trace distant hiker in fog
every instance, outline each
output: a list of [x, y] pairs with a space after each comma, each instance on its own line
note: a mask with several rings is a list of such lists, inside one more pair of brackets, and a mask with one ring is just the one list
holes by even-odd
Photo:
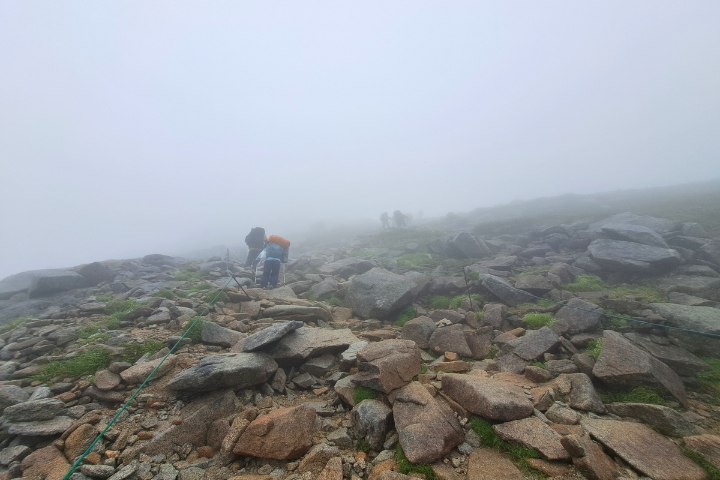
[[390, 228], [389, 221], [389, 216], [387, 212], [383, 212], [380, 217], [380, 219], [382, 223], [382, 227], [383, 229], [387, 229]]
[[396, 227], [400, 228], [401, 227], [405, 227], [406, 225], [405, 223], [406, 217], [403, 213], [398, 210], [396, 210], [393, 214], [394, 220]]
[[261, 281], [261, 286], [264, 290], [269, 285], [271, 289], [277, 286], [279, 277], [281, 263], [288, 262], [290, 241], [275, 235], [270, 235], [267, 245], [258, 257], [258, 261], [265, 253], [265, 259], [263, 269], [263, 273]]
[[265, 235], [265, 230], [261, 227], [254, 227], [251, 231], [245, 238], [245, 242], [249, 250], [245, 265], [246, 266], [255, 266], [254, 260], [258, 257], [259, 253], [265, 248], [268, 239]]

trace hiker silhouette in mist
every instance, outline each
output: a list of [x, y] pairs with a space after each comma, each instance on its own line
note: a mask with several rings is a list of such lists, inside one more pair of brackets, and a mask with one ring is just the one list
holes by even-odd
[[394, 219], [395, 223], [398, 228], [406, 226], [405, 221], [407, 217], [401, 212], [397, 209], [393, 214]]
[[260, 227], [256, 227], [251, 229], [250, 233], [245, 237], [245, 242], [249, 250], [245, 265], [247, 267], [252, 265], [254, 269], [256, 263], [254, 262], [267, 243], [267, 239], [264, 228]]
[[382, 226], [383, 230], [386, 229], [390, 228], [389, 221], [389, 216], [387, 212], [383, 212], [380, 217], [381, 223], [382, 221]]

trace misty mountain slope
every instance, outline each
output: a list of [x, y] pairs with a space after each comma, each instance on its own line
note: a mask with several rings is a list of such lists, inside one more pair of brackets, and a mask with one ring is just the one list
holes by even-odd
[[[487, 471], [515, 472], [517, 478], [560, 469], [573, 478], [702, 478], [720, 440], [720, 340], [706, 334], [720, 336], [720, 242], [697, 224], [625, 212], [595, 221], [588, 220], [483, 236], [441, 228], [395, 228], [363, 236], [342, 247], [316, 249], [290, 261], [277, 289], [256, 289], [254, 273], [237, 262], [186, 260], [158, 254], [105, 265], [100, 263], [76, 269], [90, 287], [56, 282], [67, 290], [13, 292], [0, 312], [10, 322], [0, 330], [0, 385], [5, 436], [0, 442], [3, 464], [29, 478], [64, 471], [186, 332], [187, 336], [104, 439], [82, 471], [90, 475], [124, 475], [131, 470], [145, 478], [198, 477], [226, 480], [242, 473], [282, 479], [344, 478], [343, 472], [380, 480], [382, 470], [395, 470], [395, 478], [410, 478], [407, 473], [432, 471], [470, 480]], [[622, 464], [607, 455], [602, 447], [613, 450]], [[687, 448], [687, 458], [675, 444], [680, 439]], [[191, 328], [199, 312], [208, 314]]]

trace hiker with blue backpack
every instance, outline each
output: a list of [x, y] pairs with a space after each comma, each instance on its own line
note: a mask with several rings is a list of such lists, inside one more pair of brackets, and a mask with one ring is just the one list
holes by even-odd
[[271, 289], [277, 287], [280, 271], [281, 263], [287, 263], [289, 255], [289, 250], [290, 242], [283, 238], [272, 234], [268, 239], [268, 243], [257, 258], [257, 262], [261, 260], [264, 255], [264, 261], [263, 272], [260, 286], [264, 289], [270, 288]]

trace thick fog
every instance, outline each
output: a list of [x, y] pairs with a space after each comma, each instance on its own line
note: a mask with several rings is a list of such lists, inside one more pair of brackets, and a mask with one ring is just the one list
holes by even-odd
[[720, 2], [529, 2], [234, 2], [66, 2], [5, 0], [0, 5], [0, 277], [30, 269], [71, 266], [92, 261], [156, 253], [177, 254], [218, 244], [240, 244], [251, 226], [264, 226], [269, 233], [289, 236], [319, 223], [378, 221], [381, 212], [399, 210], [428, 217], [536, 197], [675, 184], [720, 176]]

